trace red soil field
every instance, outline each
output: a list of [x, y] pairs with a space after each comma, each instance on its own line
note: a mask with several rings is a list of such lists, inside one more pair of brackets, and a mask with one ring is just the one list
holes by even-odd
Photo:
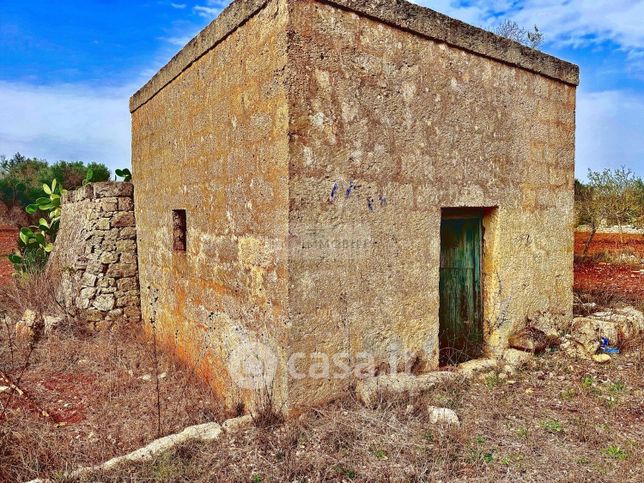
[[13, 272], [13, 268], [7, 257], [16, 248], [16, 244], [18, 233], [17, 229], [12, 227], [6, 227], [0, 226], [0, 286], [6, 284], [10, 279]]
[[[621, 243], [619, 234], [598, 234], [594, 236], [589, 249], [588, 255], [590, 256], [605, 252], [614, 253], [626, 250], [631, 251], [644, 259], [644, 235], [638, 234], [624, 234], [624, 244]], [[575, 232], [575, 255], [582, 256], [584, 246], [589, 234], [585, 232]]]
[[[590, 246], [587, 259], [583, 260], [577, 259], [575, 265], [575, 290], [585, 293], [600, 295], [604, 298], [613, 298], [629, 303], [642, 303], [644, 299], [644, 265], [636, 262], [629, 264], [624, 263], [615, 264], [600, 260], [611, 255], [629, 253], [644, 259], [644, 235], [624, 235], [624, 244], [621, 243], [619, 234], [596, 234]], [[584, 245], [588, 237], [588, 233], [575, 233], [575, 254], [578, 256], [582, 255]]]

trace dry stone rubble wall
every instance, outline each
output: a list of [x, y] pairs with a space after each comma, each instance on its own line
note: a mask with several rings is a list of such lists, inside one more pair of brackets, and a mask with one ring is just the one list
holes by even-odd
[[67, 312], [81, 320], [87, 320], [92, 329], [100, 330], [113, 327], [117, 323], [135, 323], [140, 321], [140, 312], [136, 234], [132, 183], [122, 182], [105, 182], [91, 184], [66, 194], [63, 201], [61, 217], [61, 228], [51, 262], [53, 266], [60, 270], [61, 280], [60, 300]]

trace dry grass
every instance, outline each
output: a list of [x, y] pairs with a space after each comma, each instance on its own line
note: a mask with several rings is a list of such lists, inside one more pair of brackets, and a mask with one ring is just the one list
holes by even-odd
[[638, 254], [636, 250], [630, 247], [617, 249], [598, 251], [586, 256], [580, 255], [575, 255], [575, 263], [604, 263], [616, 265], [630, 265], [636, 267], [641, 265], [642, 257]]
[[[19, 386], [26, 392], [25, 396], [5, 393], [0, 396], [0, 404], [9, 405], [0, 424], [0, 481], [23, 481], [40, 476], [55, 476], [82, 465], [100, 463], [112, 457], [126, 453], [146, 444], [157, 437], [157, 415], [154, 360], [151, 345], [132, 334], [103, 334], [91, 337], [71, 334], [59, 334], [37, 344], [31, 354], [27, 369], [20, 378], [29, 347], [21, 344], [13, 349], [13, 361], [9, 350], [8, 335], [3, 331], [0, 349], [0, 368], [14, 380], [20, 379]], [[161, 425], [163, 434], [174, 433], [189, 425], [224, 419], [221, 407], [212, 397], [208, 388], [195, 381], [190, 371], [177, 366], [169, 356], [160, 355], [158, 361], [161, 402]], [[46, 410], [52, 417], [46, 419], [36, 412], [36, 405]]]
[[[132, 481], [378, 481], [544, 481], [636, 481], [644, 473], [642, 442], [644, 438], [644, 393], [641, 362], [637, 352], [619, 356], [611, 365], [601, 366], [588, 362], [574, 362], [557, 353], [538, 358], [534, 369], [506, 378], [497, 374], [491, 374], [470, 384], [445, 387], [415, 400], [391, 400], [375, 409], [363, 408], [350, 399], [337, 402], [275, 428], [250, 428], [236, 435], [228, 435], [213, 445], [189, 445], [163, 456], [151, 464], [135, 465], [101, 477]], [[441, 428], [430, 423], [426, 409], [429, 404], [453, 408], [463, 421], [460, 428]]]
[[18, 320], [24, 312], [28, 309], [33, 311], [40, 315], [61, 315], [65, 312], [62, 307], [58, 302], [56, 297], [58, 274], [51, 271], [37, 272], [26, 275], [17, 276], [8, 283], [0, 285], [0, 315], [7, 314]]

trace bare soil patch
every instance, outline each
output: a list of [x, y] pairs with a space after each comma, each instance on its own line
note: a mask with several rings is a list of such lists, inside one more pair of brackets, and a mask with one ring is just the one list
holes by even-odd
[[[28, 346], [10, 347], [8, 335], [4, 326], [0, 354], [0, 369], [25, 393], [21, 395], [14, 390], [0, 393], [0, 465], [0, 481], [23, 481], [41, 476], [52, 476], [83, 465], [96, 464], [138, 448], [158, 437], [155, 367], [151, 344], [133, 334], [104, 334], [96, 336], [56, 335], [38, 344], [28, 358]], [[199, 382], [189, 370], [176, 364], [169, 355], [160, 354], [158, 362], [161, 408], [161, 435], [177, 432], [190, 425], [223, 420], [223, 412], [207, 386]], [[30, 363], [23, 372], [27, 358]]]
[[[598, 233], [594, 236], [588, 252], [589, 256], [600, 254], [607, 252], [618, 252], [622, 250], [630, 250], [644, 258], [644, 235], [640, 234], [623, 234], [623, 244], [618, 233]], [[584, 245], [589, 235], [587, 232], [575, 232], [575, 254], [580, 256], [583, 252]]]
[[18, 231], [16, 228], [8, 226], [2, 226], [0, 221], [0, 286], [5, 285], [10, 282], [13, 272], [14, 272], [13, 267], [8, 258], [8, 256], [15, 250], [17, 243]]
[[[576, 292], [586, 300], [596, 301], [602, 306], [609, 306], [621, 302], [632, 304], [641, 309], [644, 304], [644, 264], [640, 263], [644, 256], [644, 235], [625, 234], [623, 244], [619, 234], [596, 234], [590, 246], [587, 257], [582, 258], [583, 249], [589, 233], [579, 233], [575, 233], [575, 278], [574, 287]], [[624, 259], [633, 260], [628, 263], [623, 263]]]

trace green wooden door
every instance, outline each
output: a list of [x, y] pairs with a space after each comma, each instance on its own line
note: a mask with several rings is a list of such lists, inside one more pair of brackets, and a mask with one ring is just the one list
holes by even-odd
[[482, 218], [478, 216], [456, 218], [444, 217], [441, 224], [440, 291], [440, 326], [441, 364], [456, 364], [478, 357], [481, 352], [483, 342], [481, 288], [481, 262]]

